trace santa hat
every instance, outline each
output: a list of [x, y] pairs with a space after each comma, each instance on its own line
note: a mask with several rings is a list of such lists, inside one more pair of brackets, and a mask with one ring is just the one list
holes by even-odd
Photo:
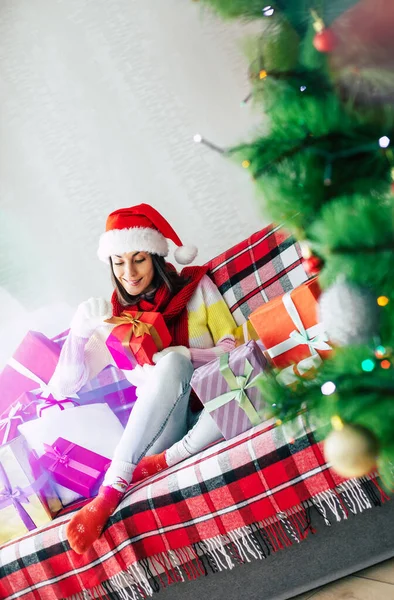
[[98, 252], [99, 259], [108, 263], [110, 255], [120, 255], [126, 252], [141, 251], [159, 255], [164, 257], [168, 255], [169, 249], [167, 239], [172, 240], [177, 247], [174, 253], [175, 260], [181, 264], [190, 264], [197, 255], [197, 248], [193, 246], [183, 246], [180, 239], [167, 221], [158, 211], [148, 204], [141, 204], [128, 208], [123, 208], [115, 211], [108, 216], [106, 224], [106, 231], [100, 237]]

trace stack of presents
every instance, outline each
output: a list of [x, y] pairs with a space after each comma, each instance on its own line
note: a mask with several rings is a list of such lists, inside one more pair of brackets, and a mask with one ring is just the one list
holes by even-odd
[[[71, 397], [66, 398], [53, 395], [48, 385], [56, 367], [67, 333], [50, 340], [41, 333], [31, 331], [26, 335], [0, 375], [0, 516], [1, 520], [0, 545], [48, 522], [66, 506], [96, 494], [136, 400], [135, 389], [127, 380], [123, 371], [139, 364], [151, 364], [154, 352], [171, 344], [171, 339], [161, 315], [154, 313], [125, 313], [114, 320], [113, 328], [106, 342], [117, 366], [109, 366]], [[234, 331], [238, 346], [233, 351], [195, 370], [192, 380], [192, 388], [218, 425], [225, 439], [229, 439], [272, 417], [271, 410], [255, 382], [263, 371], [271, 370], [287, 385], [293, 385], [299, 376], [310, 375], [316, 367], [329, 353], [331, 348], [317, 319], [318, 282], [314, 278], [294, 290], [268, 302], [252, 313], [246, 323]]]

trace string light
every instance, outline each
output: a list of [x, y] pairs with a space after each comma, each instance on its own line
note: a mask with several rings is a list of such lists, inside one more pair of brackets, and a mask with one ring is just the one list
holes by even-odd
[[334, 430], [335, 429], [337, 431], [342, 430], [344, 426], [343, 422], [339, 415], [333, 415], [331, 418], [331, 424]]
[[308, 88], [304, 85], [303, 85], [301, 86], [300, 87], [300, 91], [303, 92]]
[[271, 17], [274, 14], [275, 10], [271, 5], [267, 5], [269, 6], [265, 6], [262, 10], [263, 15], [267, 17]]
[[243, 160], [241, 164], [242, 164], [242, 167], [246, 169], [249, 168], [250, 164], [250, 161], [248, 160]]
[[389, 360], [387, 358], [380, 363], [380, 365], [384, 370], [389, 369], [391, 366], [391, 364]]
[[218, 146], [209, 141], [199, 134], [195, 134], [193, 137], [194, 142], [200, 144], [200, 143], [221, 154], [225, 154], [226, 151]]
[[252, 92], [250, 92], [241, 102], [241, 107], [246, 106], [248, 102], [249, 102], [252, 97]]
[[326, 382], [321, 386], [321, 391], [323, 395], [327, 396], [331, 395], [335, 392], [336, 388], [336, 386], [334, 382], [330, 381]]
[[375, 356], [379, 359], [383, 358], [386, 354], [386, 349], [384, 346], [380, 345], [375, 350]]
[[377, 299], [377, 304], [382, 307], [383, 307], [387, 306], [389, 302], [389, 298], [386, 296], [379, 296]]
[[282, 425], [282, 421], [283, 420], [279, 419], [277, 420], [276, 421], [276, 425], [278, 426]]
[[382, 148], [387, 148], [390, 144], [390, 138], [386, 136], [381, 136], [383, 137], [379, 138], [379, 146]]
[[267, 71], [265, 69], [261, 69], [259, 72], [259, 78], [260, 80], [265, 79], [268, 75]]
[[362, 370], [366, 372], [371, 372], [374, 370], [375, 366], [375, 361], [371, 359], [364, 359], [366, 360], [362, 361], [361, 366]]
[[307, 259], [311, 258], [313, 254], [312, 250], [309, 244], [306, 240], [302, 240], [298, 242], [300, 243], [299, 244], [301, 251], [302, 258]]

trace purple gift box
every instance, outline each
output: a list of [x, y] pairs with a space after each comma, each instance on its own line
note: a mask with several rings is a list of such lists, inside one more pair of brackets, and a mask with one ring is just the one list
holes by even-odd
[[107, 403], [119, 419], [124, 427], [126, 425], [131, 411], [136, 401], [136, 388], [126, 379], [121, 370], [111, 365], [107, 367], [93, 379], [80, 389], [78, 393], [78, 403], [81, 405], [100, 403]]
[[53, 481], [87, 498], [91, 497], [95, 494], [108, 467], [112, 460], [107, 458], [62, 438], [58, 438], [52, 445], [44, 444], [45, 452], [39, 459], [40, 465], [51, 474]]
[[60, 355], [60, 347], [54, 342], [39, 332], [29, 331], [24, 338], [3, 370], [0, 374], [0, 414], [4, 413], [8, 407], [20, 397], [23, 392], [39, 389], [44, 391], [54, 372]]
[[262, 371], [269, 367], [267, 362], [259, 347], [253, 340], [246, 344], [197, 369], [194, 373], [191, 382], [192, 387], [205, 407], [210, 413], [225, 438], [230, 439], [241, 433], [262, 422], [268, 418], [268, 406], [265, 416], [264, 411], [266, 404], [254, 380]]

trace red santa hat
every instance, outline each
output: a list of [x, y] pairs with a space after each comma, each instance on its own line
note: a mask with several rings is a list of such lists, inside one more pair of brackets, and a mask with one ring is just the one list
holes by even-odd
[[120, 255], [126, 252], [143, 251], [165, 257], [169, 251], [167, 239], [172, 240], [177, 247], [174, 253], [175, 260], [181, 264], [190, 264], [197, 255], [197, 248], [193, 246], [183, 246], [180, 239], [167, 221], [158, 211], [148, 204], [141, 204], [133, 207], [119, 209], [113, 212], [107, 217], [106, 230], [100, 237], [98, 252], [99, 259], [108, 263], [110, 255]]

